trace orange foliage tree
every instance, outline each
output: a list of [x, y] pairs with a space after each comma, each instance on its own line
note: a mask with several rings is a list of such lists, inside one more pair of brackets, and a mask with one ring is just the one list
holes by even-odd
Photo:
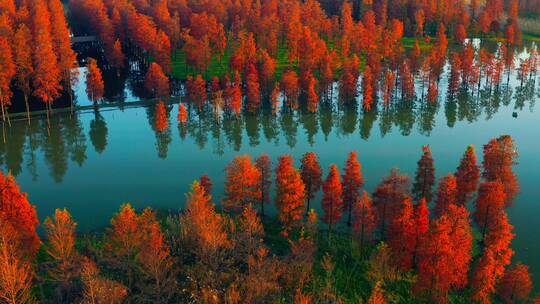
[[76, 53], [72, 50], [71, 45], [70, 31], [65, 17], [64, 6], [62, 2], [58, 0], [48, 0], [48, 7], [50, 12], [51, 24], [51, 34], [54, 48], [58, 61], [58, 68], [60, 71], [60, 76], [63, 83], [64, 89], [70, 97], [72, 103], [73, 101], [72, 85], [78, 78], [78, 70], [76, 69], [78, 66]]
[[14, 61], [17, 70], [16, 77], [16, 87], [24, 94], [25, 106], [27, 114], [27, 119], [30, 120], [30, 113], [28, 99], [32, 91], [31, 82], [34, 70], [32, 59], [32, 49], [28, 47], [32, 42], [32, 34], [29, 28], [25, 25], [21, 23], [15, 34], [13, 43], [14, 45]]
[[308, 152], [301, 158], [301, 175], [305, 188], [307, 202], [306, 215], [310, 210], [310, 203], [312, 199], [314, 199], [316, 193], [320, 190], [322, 183], [322, 172], [316, 152]]
[[250, 64], [247, 69], [246, 76], [246, 108], [249, 112], [254, 113], [259, 109], [260, 105], [260, 89], [258, 72], [254, 65]]
[[358, 160], [356, 151], [352, 151], [349, 155], [345, 165], [344, 172], [342, 179], [343, 189], [343, 201], [344, 211], [347, 211], [348, 213], [347, 225], [350, 226], [353, 207], [356, 202], [360, 199], [360, 190], [364, 184], [364, 179], [361, 170], [361, 165]]
[[2, 120], [5, 121], [6, 120], [7, 108], [11, 103], [12, 92], [10, 88], [11, 82], [16, 73], [16, 67], [13, 60], [13, 54], [10, 45], [8, 41], [5, 37], [0, 37], [0, 51], [3, 55], [0, 59], [0, 101], [2, 116]]
[[196, 105], [198, 110], [201, 111], [207, 99], [206, 83], [201, 75], [197, 75], [194, 81], [191, 77], [188, 77], [186, 84], [188, 93], [188, 96], [192, 102]]
[[294, 162], [291, 156], [286, 155], [280, 157], [276, 169], [276, 205], [278, 209], [278, 217], [284, 226], [283, 234], [288, 235], [292, 228], [297, 227], [303, 217], [304, 207], [304, 201], [306, 197], [305, 186], [302, 180], [301, 175], [294, 166]]
[[272, 183], [271, 177], [272, 173], [272, 164], [270, 159], [267, 154], [262, 154], [256, 159], [255, 164], [256, 168], [260, 171], [259, 187], [261, 195], [260, 200], [261, 207], [260, 210], [260, 215], [264, 217], [264, 206], [270, 202], [270, 190]]
[[400, 205], [409, 195], [410, 180], [408, 176], [400, 175], [398, 169], [393, 169], [389, 176], [385, 177], [377, 187], [373, 195], [373, 204], [377, 211], [377, 217], [378, 225], [381, 235], [381, 239], [385, 239], [388, 226], [393, 220], [399, 210]]
[[529, 268], [525, 265], [521, 263], [517, 263], [517, 264], [510, 268], [506, 270], [504, 275], [501, 279], [497, 288], [497, 292], [500, 297], [505, 303], [510, 304], [515, 303], [519, 301], [526, 301], [529, 297], [532, 290], [532, 281], [531, 276], [529, 272]]
[[395, 260], [397, 266], [404, 271], [407, 271], [411, 269], [413, 265], [413, 261], [416, 237], [415, 232], [414, 210], [412, 201], [410, 197], [406, 197], [401, 203], [398, 211], [388, 228], [388, 244], [392, 250]]
[[250, 157], [246, 155], [235, 157], [227, 166], [225, 170], [227, 175], [225, 186], [225, 197], [222, 204], [229, 210], [239, 212], [247, 205], [253, 205], [259, 203], [261, 199], [261, 190], [260, 185], [261, 173], [257, 167], [252, 162]]
[[59, 294], [58, 301], [66, 301], [74, 300], [69, 296], [72, 296], [71, 290], [73, 281], [77, 277], [79, 270], [78, 259], [79, 257], [76, 251], [75, 246], [76, 237], [75, 232], [77, 225], [67, 210], [55, 209], [54, 218], [47, 217], [44, 224], [47, 235], [46, 251], [53, 261], [48, 273], [51, 279], [58, 283], [58, 290]]
[[415, 181], [413, 185], [413, 193], [416, 200], [423, 198], [425, 198], [428, 203], [432, 200], [432, 189], [435, 183], [435, 174], [434, 163], [430, 147], [428, 146], [423, 146], [422, 149], [423, 154], [421, 158], [418, 162], [418, 166], [416, 174]]
[[91, 101], [96, 102], [103, 98], [104, 92], [104, 84], [101, 71], [98, 66], [96, 60], [90, 57], [88, 60], [86, 76], [86, 91], [88, 96]]
[[445, 213], [449, 207], [451, 205], [456, 203], [456, 199], [457, 189], [456, 179], [453, 174], [448, 174], [440, 179], [438, 185], [434, 212], [436, 217], [438, 217]]
[[150, 64], [150, 66], [145, 77], [145, 86], [146, 90], [152, 93], [153, 97], [165, 97], [169, 95], [170, 88], [169, 85], [169, 80], [163, 71], [160, 65], [154, 62]]
[[482, 176], [489, 181], [500, 181], [504, 187], [506, 205], [508, 206], [512, 204], [513, 200], [519, 191], [519, 184], [516, 176], [511, 167], [516, 164], [516, 159], [518, 156], [513, 139], [508, 135], [504, 135], [498, 138], [490, 140], [490, 142], [484, 146], [484, 151], [483, 170]]
[[510, 264], [513, 251], [509, 246], [514, 236], [512, 232], [513, 226], [509, 224], [507, 214], [503, 212], [495, 222], [491, 222], [489, 231], [485, 237], [484, 246], [484, 251], [478, 260], [472, 273], [470, 286], [472, 291], [471, 298], [472, 300], [483, 304], [487, 304], [491, 303], [491, 295], [495, 292], [497, 282], [504, 274], [505, 267]]
[[481, 230], [483, 239], [485, 239], [486, 234], [493, 223], [497, 222], [503, 211], [505, 198], [504, 189], [503, 185], [497, 181], [495, 182], [485, 182], [481, 184], [478, 193], [478, 195], [475, 206], [474, 219]]
[[343, 212], [342, 187], [339, 171], [336, 165], [332, 164], [330, 167], [328, 175], [325, 181], [322, 186], [323, 190], [323, 194], [322, 207], [324, 214], [322, 218], [322, 221], [328, 224], [328, 235], [330, 236], [333, 226], [338, 223], [342, 216]]
[[359, 237], [360, 241], [360, 249], [362, 252], [364, 245], [365, 241], [371, 236], [377, 224], [376, 219], [376, 214], [372, 204], [371, 199], [366, 191], [365, 190], [353, 205], [352, 226], [353, 232]]
[[36, 212], [35, 207], [29, 203], [26, 193], [22, 193], [14, 178], [11, 174], [6, 176], [0, 172], [0, 218], [3, 222], [2, 225], [12, 227], [14, 234], [14, 240], [22, 245], [24, 254], [32, 255], [38, 251], [40, 241], [35, 228], [39, 224]]
[[34, 50], [33, 55], [35, 71], [34, 69], [33, 86], [34, 89], [33, 94], [47, 105], [47, 115], [50, 111], [51, 105], [60, 95], [61, 85], [61, 72], [57, 63], [58, 61], [53, 49], [53, 43], [51, 35], [50, 15], [44, 0], [36, 0], [33, 6], [33, 24]]
[[101, 277], [99, 273], [99, 270], [94, 262], [87, 258], [84, 258], [81, 264], [81, 281], [83, 286], [81, 303], [87, 304], [94, 303], [102, 303], [119, 304], [123, 303], [128, 293], [127, 288], [121, 284], [112, 280]]
[[30, 260], [25, 258], [20, 250], [23, 246], [16, 237], [15, 231], [4, 220], [0, 218], [0, 299], [3, 303], [14, 304], [25, 304], [36, 303], [32, 293], [32, 283], [34, 274]]
[[468, 146], [466, 151], [463, 156], [455, 174], [457, 187], [457, 202], [462, 205], [466, 203], [470, 198], [473, 193], [478, 189], [478, 184], [480, 177], [480, 169], [477, 163], [477, 159], [474, 147], [472, 146]]
[[181, 217], [181, 221], [185, 227], [185, 236], [195, 244], [195, 251], [198, 257], [208, 259], [220, 249], [229, 246], [230, 242], [226, 229], [226, 225], [225, 218], [215, 211], [215, 205], [211, 203], [212, 198], [196, 180], [192, 185], [191, 192], [187, 194], [187, 200], [185, 212]]

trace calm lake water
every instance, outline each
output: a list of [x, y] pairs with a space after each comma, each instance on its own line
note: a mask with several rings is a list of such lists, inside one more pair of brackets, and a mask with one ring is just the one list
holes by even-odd
[[[323, 103], [318, 114], [308, 114], [301, 111], [281, 111], [275, 116], [265, 111], [256, 116], [244, 116], [239, 119], [226, 118], [218, 119], [211, 111], [201, 116], [191, 109], [187, 125], [183, 127], [177, 124], [178, 103], [173, 101], [168, 105], [170, 129], [166, 132], [157, 132], [154, 127], [154, 103], [129, 104], [137, 99], [128, 86], [122, 86], [125, 103], [100, 109], [79, 111], [72, 115], [57, 113], [52, 118], [50, 136], [47, 135], [45, 119], [35, 117], [29, 126], [25, 120], [14, 121], [11, 128], [4, 127], [7, 144], [0, 143], [0, 169], [12, 172], [37, 209], [41, 219], [52, 214], [55, 208], [68, 208], [79, 223], [79, 228], [83, 231], [105, 227], [121, 203], [130, 202], [137, 208], [151, 207], [178, 210], [184, 205], [186, 193], [193, 179], [208, 173], [214, 181], [214, 196], [217, 203], [222, 197], [225, 165], [236, 155], [249, 154], [255, 157], [264, 152], [268, 153], [274, 162], [280, 154], [292, 154], [297, 160], [308, 151], [316, 151], [326, 172], [332, 161], [342, 167], [350, 150], [357, 150], [363, 167], [367, 190], [372, 191], [380, 180], [392, 167], [398, 167], [405, 173], [414, 176], [422, 145], [431, 145], [438, 177], [454, 172], [467, 145], [474, 144], [480, 159], [482, 146], [492, 138], [506, 133], [514, 137], [520, 156], [516, 170], [521, 186], [521, 193], [508, 211], [517, 236], [512, 244], [516, 252], [515, 259], [529, 264], [538, 282], [540, 278], [540, 229], [535, 221], [540, 217], [540, 160], [540, 116], [534, 104], [540, 99], [538, 79], [520, 86], [513, 72], [508, 85], [503, 85], [497, 93], [490, 95], [485, 92], [479, 96], [462, 96], [453, 102], [445, 99], [447, 83], [445, 77], [440, 81], [441, 94], [437, 105], [428, 105], [424, 102], [400, 103], [385, 111], [364, 114], [361, 109], [338, 106], [336, 101]], [[76, 88], [77, 105], [88, 105], [83, 80]]]

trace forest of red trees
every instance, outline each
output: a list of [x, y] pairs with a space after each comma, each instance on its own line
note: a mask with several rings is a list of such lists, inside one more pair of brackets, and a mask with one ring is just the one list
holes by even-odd
[[[322, 168], [316, 152], [306, 152], [300, 160], [284, 154], [273, 160], [265, 153], [254, 159], [248, 155], [236, 156], [224, 169], [224, 192], [214, 198], [213, 179], [206, 174], [194, 181], [180, 212], [147, 209], [136, 210], [126, 202], [103, 231], [79, 233], [76, 220], [66, 209], [58, 209], [42, 221], [11, 173], [0, 173], [0, 304], [38, 303], [411, 303], [540, 303], [540, 296], [533, 295], [533, 282], [528, 266], [513, 259], [512, 241], [515, 235], [506, 210], [516, 201], [520, 186], [514, 170], [518, 155], [513, 138], [506, 134], [484, 144], [481, 164], [474, 146], [468, 146], [454, 173], [438, 173], [430, 146], [423, 146], [414, 179], [394, 168], [370, 192], [365, 187], [367, 177], [362, 173], [361, 153], [351, 151], [345, 163]], [[435, 105], [444, 91], [451, 102], [464, 92], [472, 97], [507, 86], [514, 69], [519, 87], [535, 81], [540, 63], [536, 46], [527, 49], [527, 56], [517, 61], [514, 51], [523, 42], [520, 17], [540, 14], [539, 0], [362, 0], [236, 0], [0, 0], [0, 102], [3, 124], [10, 125], [13, 108], [24, 109], [30, 122], [32, 109], [44, 109], [50, 131], [49, 117], [55, 104], [64, 98], [75, 111], [74, 83], [80, 79], [78, 65], [85, 65], [85, 90], [97, 113], [109, 85], [107, 76], [136, 71], [136, 81], [155, 102], [152, 130], [161, 135], [170, 128], [168, 106], [177, 78], [181, 81], [181, 98], [177, 116], [179, 128], [189, 123], [191, 110], [235, 117], [254, 114], [268, 105], [274, 115], [280, 107], [314, 113], [337, 93], [341, 105], [358, 105], [365, 114], [387, 109], [399, 101], [419, 100], [422, 105]], [[71, 41], [74, 33], [97, 37], [95, 58], [79, 58]], [[98, 153], [104, 150], [106, 139], [95, 146]], [[448, 78], [447, 87], [442, 88], [442, 75]], [[494, 42], [491, 48], [481, 42]], [[480, 44], [468, 38], [480, 38]]]
[[[514, 234], [506, 210], [520, 189], [513, 167], [518, 157], [513, 139], [506, 135], [490, 140], [483, 148], [483, 161], [479, 164], [474, 146], [467, 148], [455, 172], [435, 180], [435, 158], [429, 146], [423, 146], [414, 181], [395, 168], [382, 180], [371, 195], [366, 191], [358, 152], [351, 152], [342, 170], [333, 163], [325, 175], [315, 152], [306, 152], [298, 169], [292, 156], [282, 155], [275, 164], [265, 153], [253, 160], [247, 155], [235, 157], [225, 169], [225, 192], [219, 205], [213, 198], [213, 182], [207, 174], [194, 181], [182, 212], [168, 214], [150, 209], [136, 210], [129, 204], [122, 205], [105, 231], [78, 235], [76, 221], [66, 209], [58, 209], [40, 225], [34, 208], [11, 175], [0, 174], [0, 299], [3, 303], [31, 303], [36, 300], [58, 303], [169, 303], [187, 302], [208, 303], [341, 303], [359, 301], [370, 303], [399, 303], [406, 301], [489, 303], [496, 301], [507, 303], [538, 302], [540, 298], [531, 299], [532, 281], [528, 266], [512, 260], [513, 252], [511, 245]], [[354, 288], [341, 280], [346, 273], [352, 276]], [[41, 238], [36, 232], [43, 229]]]
[[[536, 49], [532, 50], [530, 58], [514, 63], [514, 45], [520, 43], [519, 14], [538, 13], [538, 1], [497, 0], [481, 1], [407, 1], [381, 0], [359, 1], [317, 0], [220, 1], [136, 0], [111, 1], [97, 0], [69, 0], [69, 18], [79, 32], [97, 35], [103, 58], [83, 60], [87, 68], [87, 91], [90, 101], [99, 101], [107, 84], [103, 82], [100, 69], [121, 71], [135, 60], [142, 66], [144, 86], [150, 97], [168, 98], [171, 94], [170, 78], [174, 76], [180, 53], [194, 73], [186, 77], [184, 89], [188, 99], [201, 109], [209, 103], [213, 108], [237, 115], [243, 110], [252, 114], [268, 101], [273, 107], [282, 92], [285, 104], [294, 108], [302, 105], [310, 112], [317, 111], [320, 100], [332, 94], [334, 81], [339, 81], [339, 97], [346, 104], [362, 96], [361, 107], [366, 111], [389, 105], [397, 97], [408, 99], [418, 94], [415, 79], [421, 80], [421, 99], [434, 103], [442, 90], [439, 82], [448, 58], [452, 70], [448, 90], [451, 97], [462, 87], [474, 94], [484, 81], [489, 90], [498, 88], [504, 73], [517, 66], [522, 82], [536, 75], [539, 60]], [[49, 112], [53, 103], [63, 95], [73, 98], [72, 85], [77, 79], [77, 57], [70, 44], [70, 33], [61, 0], [45, 0], [29, 1], [1, 0], [0, 5], [0, 50], [4, 56], [0, 62], [0, 101], [4, 122], [11, 103], [24, 103], [28, 112], [30, 97], [44, 102]], [[466, 37], [496, 37], [500, 43], [495, 52], [474, 46]], [[227, 72], [212, 76], [209, 66], [212, 62], [226, 60]], [[403, 37], [413, 38], [413, 48], [404, 48]], [[462, 45], [449, 51], [450, 42]]]

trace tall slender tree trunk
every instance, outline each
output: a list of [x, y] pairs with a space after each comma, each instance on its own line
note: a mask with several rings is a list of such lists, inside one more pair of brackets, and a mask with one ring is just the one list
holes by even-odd
[[5, 115], [4, 108], [4, 104], [1, 100], [1, 95], [0, 98], [1, 111], [2, 115], [2, 121], [6, 122], [5, 121]]
[[30, 112], [28, 98], [28, 96], [25, 92], [24, 97], [26, 110], [28, 125], [30, 125]]
[[49, 137], [50, 135], [50, 130], [51, 126], [50, 121], [50, 116], [49, 103], [46, 103], [46, 109], [47, 125], [47, 130]]
[[3, 143], [6, 144], [6, 137], [5, 128], [5, 124], [6, 123], [2, 122], [2, 131], [3, 139]]

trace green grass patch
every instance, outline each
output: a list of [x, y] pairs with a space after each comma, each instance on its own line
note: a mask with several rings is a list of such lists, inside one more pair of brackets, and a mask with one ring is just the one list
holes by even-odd
[[[416, 38], [414, 37], [403, 37], [402, 40], [402, 44], [405, 49], [411, 49], [414, 47]], [[433, 38], [431, 38], [431, 42], [429, 43], [426, 42], [425, 39], [420, 39], [422, 38], [418, 39], [420, 49], [423, 51], [429, 49], [432, 45], [432, 43], [436, 40]]]
[[522, 38], [523, 41], [538, 42], [540, 42], [540, 34], [530, 33], [523, 33]]
[[[187, 64], [185, 54], [182, 50], [178, 50], [172, 54], [172, 77], [179, 79], [186, 79], [188, 76], [201, 74], [206, 80], [210, 80], [214, 76], [222, 77], [226, 74], [230, 72], [229, 65], [230, 58], [233, 53], [231, 49], [227, 48], [223, 56], [219, 59], [217, 56], [213, 55], [206, 71], [200, 71]], [[297, 68], [297, 62], [290, 63], [287, 53], [286, 44], [282, 41], [278, 46], [278, 51], [276, 63], [276, 77], [278, 80], [286, 70], [290, 68]]]

